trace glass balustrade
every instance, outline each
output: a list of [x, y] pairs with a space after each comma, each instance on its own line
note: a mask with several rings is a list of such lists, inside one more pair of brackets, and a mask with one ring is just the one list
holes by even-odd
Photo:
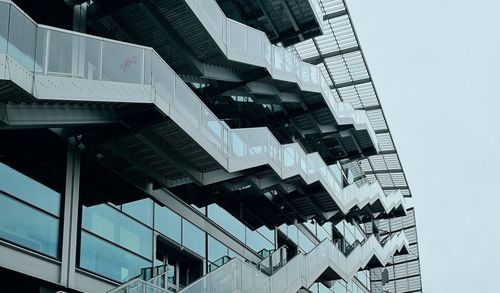
[[[297, 83], [303, 90], [316, 92], [321, 94], [335, 117], [342, 124], [354, 123], [361, 126], [368, 131], [375, 145], [378, 145], [376, 137], [365, 111], [355, 111], [350, 103], [337, 102], [332, 92], [319, 68], [311, 64], [304, 62], [294, 53], [284, 48], [273, 45], [269, 40], [265, 33], [226, 17], [218, 5], [214, 0], [186, 0], [187, 3], [205, 26], [212, 37], [229, 59], [253, 65], [265, 67], [274, 79]], [[311, 1], [316, 16], [321, 18], [321, 9], [316, 1]]]
[[[11, 61], [21, 65], [37, 76], [36, 81], [41, 83], [42, 77], [77, 80], [90, 80], [100, 86], [105, 82], [113, 82], [117, 85], [110, 85], [115, 91], [124, 91], [120, 85], [135, 86], [134, 90], [140, 91], [147, 87], [152, 90], [153, 101], [217, 160], [223, 166], [231, 172], [267, 164], [283, 178], [299, 175], [309, 184], [319, 180], [342, 211], [346, 213], [356, 205], [360, 207], [376, 199], [380, 199], [387, 212], [397, 203], [401, 203], [401, 194], [385, 197], [378, 183], [372, 184], [374, 192], [367, 194], [358, 192], [355, 184], [342, 189], [334, 171], [325, 164], [318, 153], [306, 154], [298, 143], [281, 145], [267, 128], [230, 129], [226, 124], [218, 119], [175, 73], [153, 49], [63, 30], [36, 24], [12, 3], [11, 20], [8, 24], [8, 31], [16, 31], [8, 35], [7, 55]], [[271, 59], [284, 58], [276, 64], [285, 71], [300, 66], [298, 74], [308, 81], [314, 81], [319, 73], [316, 67], [308, 67], [302, 62], [291, 62], [287, 59], [298, 57], [281, 48], [272, 46]], [[195, 1], [199, 5], [207, 6], [207, 13], [212, 10], [208, 1]], [[10, 5], [0, 5], [0, 15], [5, 14]], [[95, 99], [95, 94], [104, 94], [104, 92], [86, 93], [95, 87], [89, 87], [85, 93]], [[22, 40], [15, 38], [19, 31], [27, 31]], [[353, 106], [343, 105], [342, 107], [350, 110]], [[70, 81], [68, 86], [75, 86], [74, 81]], [[219, 25], [219, 21], [213, 21], [214, 26]], [[146, 101], [150, 101], [150, 97], [145, 97]], [[262, 35], [263, 40], [268, 40]], [[218, 17], [224, 17], [222, 13]]]
[[332, 268], [343, 280], [348, 281], [354, 277], [358, 271], [366, 266], [366, 262], [374, 256], [384, 263], [390, 260], [393, 255], [403, 247], [410, 247], [403, 231], [394, 235], [382, 246], [373, 235], [363, 242], [356, 245], [349, 254], [345, 254], [331, 241], [327, 239], [323, 241], [307, 254], [299, 254], [287, 262], [286, 257], [286, 246], [275, 251], [256, 265], [251, 264], [240, 259], [233, 259], [218, 267], [200, 279], [194, 282], [179, 292], [185, 293], [204, 292], [212, 293], [224, 292], [294, 292], [302, 287], [309, 288], [328, 267]]

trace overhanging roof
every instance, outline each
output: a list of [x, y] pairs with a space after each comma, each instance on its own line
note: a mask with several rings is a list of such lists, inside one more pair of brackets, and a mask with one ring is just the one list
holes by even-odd
[[310, 39], [295, 45], [295, 50], [304, 61], [317, 65], [327, 79], [329, 85], [334, 91], [336, 100], [351, 103], [355, 109], [365, 110], [378, 138], [380, 154], [361, 159], [350, 164], [351, 170], [356, 177], [364, 177], [371, 182], [378, 181], [386, 192], [400, 188], [404, 196], [411, 197], [411, 193], [391, 134], [375, 87], [363, 53], [356, 34], [349, 12], [344, 0], [319, 0], [323, 11], [323, 29], [324, 35]]

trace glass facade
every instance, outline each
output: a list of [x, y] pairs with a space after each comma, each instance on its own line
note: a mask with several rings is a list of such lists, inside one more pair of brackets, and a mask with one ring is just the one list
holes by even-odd
[[205, 233], [200, 229], [188, 221], [183, 218], [182, 225], [182, 244], [186, 247], [190, 249], [194, 252], [203, 257], [205, 256]]
[[80, 267], [119, 282], [124, 282], [134, 277], [139, 275], [141, 268], [151, 266], [151, 262], [137, 255], [119, 247], [92, 234], [82, 230], [81, 237]]
[[61, 195], [57, 192], [4, 164], [0, 162], [0, 238], [18, 245], [55, 258], [59, 258], [59, 222]]
[[216, 204], [212, 204], [208, 206], [208, 217], [225, 230], [256, 252], [265, 249], [267, 250], [274, 249], [274, 231], [270, 230], [265, 227], [262, 227], [256, 230], [251, 230], [225, 210]]
[[155, 226], [156, 230], [178, 243], [181, 244], [181, 230], [182, 228], [181, 223], [182, 219], [179, 215], [167, 208], [161, 206], [155, 203]]
[[111, 242], [142, 256], [147, 259], [152, 259], [152, 242], [153, 237], [152, 230], [146, 226], [140, 223], [110, 206], [105, 204], [95, 206], [82, 208], [82, 228], [87, 231], [103, 238]]

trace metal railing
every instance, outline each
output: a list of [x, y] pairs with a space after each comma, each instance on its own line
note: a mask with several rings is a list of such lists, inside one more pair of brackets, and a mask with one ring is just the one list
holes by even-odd
[[333, 242], [327, 239], [323, 241], [307, 254], [300, 253], [270, 274], [265, 273], [254, 266], [237, 258], [232, 259], [227, 263], [184, 288], [179, 293], [192, 293], [205, 292], [209, 293], [222, 292], [258, 292], [267, 293], [296, 292], [302, 287], [309, 288], [326, 269], [330, 268], [338, 274], [344, 281], [349, 282], [355, 275], [357, 271], [364, 268], [370, 259], [375, 256], [382, 263], [386, 263], [391, 260], [393, 255], [404, 247], [408, 250], [409, 244], [403, 231], [393, 236], [383, 247], [375, 237], [371, 236], [361, 244], [356, 246], [348, 255], [344, 254]]
[[[374, 145], [378, 151], [378, 139], [365, 111], [361, 110], [355, 110], [350, 103], [338, 102], [327, 81], [318, 67], [302, 61], [294, 52], [272, 44], [265, 33], [226, 17], [224, 13], [215, 0], [185, 0], [189, 6], [207, 30], [213, 39], [228, 59], [256, 66], [265, 67], [273, 79], [296, 83], [302, 90], [314, 92], [321, 94], [331, 112], [339, 125], [353, 124], [356, 129], [366, 129]], [[319, 23], [323, 24], [321, 8], [316, 0], [310, 0], [317, 18], [319, 16]]]
[[142, 268], [140, 275], [110, 291], [106, 293], [156, 293], [177, 292], [179, 288], [175, 285], [168, 282], [168, 265], [161, 265], [161, 266]]
[[333, 167], [326, 165], [318, 153], [307, 154], [298, 143], [281, 145], [267, 127], [239, 129], [231, 129], [224, 122], [219, 120], [197, 96], [151, 48], [121, 42], [36, 24], [14, 4], [4, 0], [0, 0], [0, 28], [5, 31], [0, 32], [0, 79], [12, 79], [18, 85], [39, 99], [114, 102], [154, 103], [158, 108], [175, 122], [229, 172], [234, 172], [267, 164], [283, 179], [299, 175], [308, 185], [319, 180], [343, 214], [348, 213], [352, 207], [362, 208], [377, 201], [381, 202], [385, 213], [397, 207], [404, 207], [404, 200], [400, 190], [386, 196], [378, 183], [369, 184], [359, 187], [354, 184], [343, 188]]
[[271, 253], [257, 264], [257, 269], [269, 276], [271, 275], [282, 267], [287, 263], [287, 246], [282, 246], [276, 250]]

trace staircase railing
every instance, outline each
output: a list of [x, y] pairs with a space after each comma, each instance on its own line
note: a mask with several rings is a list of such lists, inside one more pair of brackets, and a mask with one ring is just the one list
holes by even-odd
[[[321, 275], [325, 270], [329, 268], [336, 272], [344, 281], [350, 281], [359, 269], [364, 268], [374, 256], [383, 264], [387, 263], [395, 253], [409, 249], [409, 244], [403, 231], [394, 235], [382, 246], [373, 235], [363, 242], [355, 245], [348, 255], [342, 252], [334, 243], [327, 239], [318, 245], [306, 255], [300, 253], [269, 275], [251, 264], [236, 258], [199, 279], [180, 291], [180, 293], [192, 293], [205, 292], [209, 293], [228, 292], [249, 292], [270, 293], [295, 292], [301, 288], [309, 288]], [[278, 251], [273, 254], [279, 255]]]
[[10, 23], [4, 18], [0, 19], [0, 26], [6, 25], [9, 32], [25, 31], [22, 42], [12, 37], [15, 33], [5, 35], [7, 43], [6, 49], [0, 48], [0, 78], [10, 79], [38, 99], [139, 103], [154, 103], [160, 111], [167, 115], [229, 172], [234, 172], [267, 164], [283, 179], [298, 175], [308, 184], [319, 181], [343, 214], [347, 213], [354, 207], [360, 208], [380, 200], [385, 212], [390, 212], [395, 208], [404, 207], [404, 200], [400, 190], [386, 196], [378, 183], [358, 188], [355, 184], [344, 188], [337, 182], [335, 173], [324, 161], [318, 153], [307, 154], [298, 143], [294, 143], [282, 145], [267, 127], [236, 129], [231, 129], [215, 115], [206, 106], [176, 74], [153, 49], [36, 24], [14, 4], [4, 0], [0, 0], [0, 13], [10, 13]]
[[282, 246], [270, 254], [257, 264], [257, 269], [269, 276], [273, 274], [275, 272], [280, 268], [284, 266], [287, 262], [287, 246]]
[[178, 287], [168, 282], [168, 265], [160, 265], [162, 266], [149, 267], [141, 269], [141, 273], [136, 277], [112, 290], [106, 293], [158, 293], [174, 292], [178, 291]]

